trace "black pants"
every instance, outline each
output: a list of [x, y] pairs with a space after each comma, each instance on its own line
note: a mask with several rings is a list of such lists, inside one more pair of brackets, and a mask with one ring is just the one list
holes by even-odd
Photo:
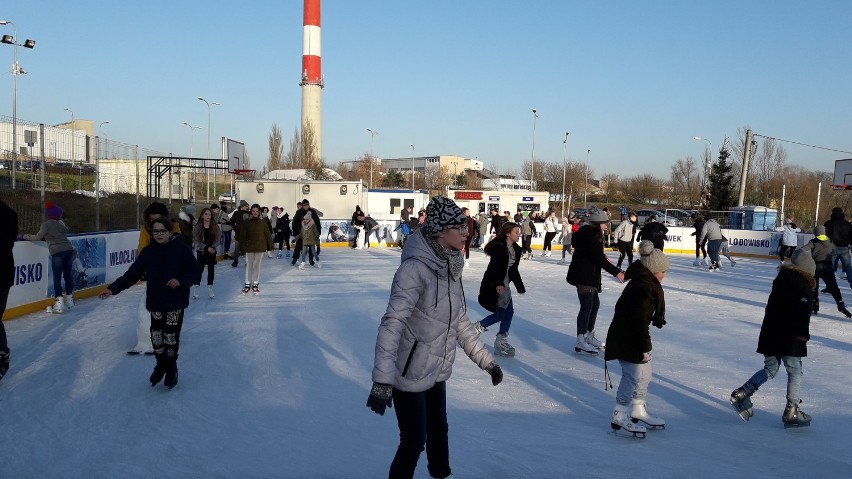
[[196, 250], [199, 267], [198, 277], [195, 282], [195, 285], [200, 285], [205, 266], [207, 267], [208, 274], [207, 277], [207, 285], [214, 285], [216, 258], [217, 257], [202, 250], [197, 252]]
[[796, 247], [797, 246], [790, 246], [782, 244], [779, 248], [778, 252], [780, 261], [784, 262], [785, 258], [790, 258], [792, 254]]
[[184, 310], [178, 310], [174, 311], [151, 312], [151, 324], [150, 329], [151, 339], [155, 355], [161, 355], [168, 359], [176, 359], [178, 354], [179, 348], [180, 336], [184, 315]]
[[628, 267], [633, 261], [633, 242], [628, 242], [617, 240], [617, 246], [620, 254], [616, 266], [620, 269], [625, 255], [628, 260]]
[[292, 259], [293, 257], [291, 264], [295, 265], [301, 253], [302, 249], [302, 239], [300, 238], [296, 240], [295, 245], [293, 250]]
[[577, 318], [576, 330], [578, 335], [584, 334], [590, 331], [594, 331], [597, 313], [600, 307], [600, 303], [597, 287], [579, 285], [581, 286], [576, 286], [580, 307]]
[[707, 252], [705, 247], [706, 243], [700, 243], [696, 240], [696, 250], [695, 257], [698, 258], [700, 253], [702, 258], [707, 258]]
[[6, 333], [5, 328], [2, 321], [2, 317], [5, 312], [9, 293], [11, 286], [7, 287], [0, 287], [0, 352], [9, 352]]
[[400, 433], [400, 443], [390, 468], [388, 479], [412, 479], [420, 455], [425, 448], [428, 461], [427, 465], [430, 476], [438, 478], [444, 478], [450, 476], [448, 437], [448, 427], [446, 413], [446, 382], [438, 382], [428, 390], [417, 393], [404, 392], [393, 388], [393, 400]]
[[531, 240], [532, 236], [530, 235], [523, 235], [522, 240], [522, 252], [528, 253], [532, 253], [531, 246]]
[[545, 251], [552, 250], [551, 243], [557, 233], [555, 232], [546, 232], [544, 238], [544, 245], [543, 250]]
[[465, 259], [469, 259], [469, 256], [471, 245], [473, 238], [470, 234], [466, 239], [465, 242]]
[[[815, 286], [816, 298], [818, 298], [819, 292], [819, 280], [824, 280], [826, 287], [826, 291], [832, 296], [836, 303], [840, 303], [843, 302], [842, 296], [836, 281], [834, 274], [834, 269], [831, 261], [818, 261], [816, 264], [815, 276], [816, 280]], [[818, 311], [818, 304], [816, 308]]]

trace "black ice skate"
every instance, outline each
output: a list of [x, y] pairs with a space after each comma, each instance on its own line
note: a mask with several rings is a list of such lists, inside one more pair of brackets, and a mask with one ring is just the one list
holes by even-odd
[[811, 416], [804, 412], [795, 404], [788, 403], [785, 408], [782, 418], [785, 428], [798, 427], [805, 427], [810, 425], [811, 420]]
[[733, 407], [738, 413], [743, 421], [748, 421], [753, 415], [753, 404], [750, 398], [754, 391], [748, 391], [745, 386], [734, 390], [731, 394], [730, 401]]
[[848, 318], [852, 318], [852, 312], [849, 311], [845, 306], [844, 302], [842, 301], [841, 301], [837, 303], [838, 311], [840, 311], [844, 316]]
[[0, 352], [0, 379], [2, 379], [8, 371], [10, 364], [9, 353], [4, 351]]

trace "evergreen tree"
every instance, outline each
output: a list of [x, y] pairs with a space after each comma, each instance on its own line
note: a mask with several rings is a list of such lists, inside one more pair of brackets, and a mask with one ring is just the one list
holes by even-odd
[[710, 196], [708, 203], [710, 211], [724, 211], [729, 209], [733, 204], [734, 199], [733, 192], [733, 175], [731, 174], [732, 166], [728, 161], [729, 153], [725, 145], [720, 149], [718, 159], [711, 167], [711, 171], [709, 180]]

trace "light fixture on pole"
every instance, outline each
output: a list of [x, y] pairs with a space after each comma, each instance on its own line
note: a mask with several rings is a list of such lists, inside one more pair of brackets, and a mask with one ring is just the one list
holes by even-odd
[[533, 108], [532, 111], [534, 118], [532, 137], [531, 167], [530, 182], [530, 190], [533, 191], [534, 189], [534, 177], [535, 155], [535, 143], [536, 121], [538, 117], [537, 109]]
[[587, 149], [587, 154], [585, 166], [584, 171], [584, 208], [587, 208], [587, 201], [588, 179], [588, 161], [590, 150], [591, 149]]
[[708, 152], [705, 156], [704, 161], [704, 178], [702, 190], [702, 199], [704, 202], [703, 206], [706, 210], [709, 206], [709, 174], [712, 157], [712, 144], [710, 140], [701, 137], [695, 136], [693, 140], [704, 141], [708, 142]]
[[194, 152], [193, 154], [194, 142], [194, 132], [197, 128], [198, 130], [203, 129], [203, 128], [199, 126], [194, 126], [189, 123], [185, 121], [181, 124], [188, 126], [191, 130], [191, 137], [190, 156], [192, 159]]
[[414, 163], [414, 144], [410, 145], [412, 151], [411, 160], [411, 188], [413, 191], [414, 187], [414, 170], [415, 172]]
[[562, 215], [565, 216], [565, 199], [566, 174], [566, 165], [567, 145], [567, 141], [569, 134], [568, 130], [565, 133], [565, 137], [563, 141], [563, 174], [562, 197]]
[[374, 154], [373, 153], [374, 137], [380, 133], [369, 128], [365, 129], [371, 134], [371, 138], [370, 161], [370, 181], [369, 188], [373, 188], [373, 167], [375, 160]]
[[[191, 159], [193, 165], [192, 170], [193, 170], [192, 181], [190, 185], [190, 193], [193, 198], [197, 198], [195, 190], [195, 185], [197, 172], [195, 166], [197, 160]], [[191, 130], [191, 139], [190, 154], [190, 158], [193, 158], [194, 130], [203, 128], [199, 126], [194, 126], [185, 121], [181, 124], [188, 126]], [[209, 196], [209, 189], [208, 194]], [[208, 185], [209, 188], [209, 182]]]
[[[217, 102], [209, 102], [204, 98], [199, 96], [197, 99], [204, 102], [207, 104], [208, 110], [208, 121], [207, 144], [207, 159], [211, 158], [210, 157], [210, 151], [211, 119], [211, 110], [212, 106], [221, 106], [221, 104]], [[206, 178], [207, 184], [207, 199], [210, 200], [210, 177], [209, 170], [205, 161]]]
[[28, 39], [22, 44], [17, 43], [17, 30], [14, 22], [6, 20], [0, 20], [0, 25], [12, 25], [13, 29], [13, 35], [3, 35], [0, 38], [0, 43], [9, 44], [14, 46], [14, 58], [12, 66], [13, 84], [12, 123], [12, 135], [13, 141], [12, 150], [12, 173], [11, 186], [14, 191], [16, 184], [17, 152], [17, 122], [16, 109], [17, 87], [17, 75], [27, 73], [18, 65], [17, 56], [17, 46], [23, 46], [30, 49], [34, 48], [35, 40]]

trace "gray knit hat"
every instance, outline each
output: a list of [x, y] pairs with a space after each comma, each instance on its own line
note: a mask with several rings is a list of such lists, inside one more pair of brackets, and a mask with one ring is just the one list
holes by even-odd
[[466, 217], [462, 211], [453, 200], [442, 196], [434, 196], [426, 208], [426, 215], [425, 226], [428, 233], [433, 236], [436, 236], [443, 232], [453, 228], [466, 225], [467, 221]]
[[807, 272], [813, 276], [816, 270], [816, 265], [810, 250], [806, 251], [802, 248], [799, 248], [792, 253], [791, 259], [791, 263], [795, 266]]
[[180, 209], [188, 215], [194, 216], [196, 211], [196, 209], [194, 205], [188, 204], [190, 205], [185, 205]]
[[648, 240], [644, 240], [639, 243], [640, 262], [653, 273], [666, 272], [670, 266], [670, 261], [661, 250], [655, 248], [652, 242]]
[[819, 225], [814, 228], [814, 234], [815, 236], [819, 236], [826, 235], [826, 230], [825, 226], [821, 225]]
[[239, 208], [248, 207], [250, 206], [248, 202], [245, 200], [240, 200], [238, 209]]
[[588, 217], [588, 221], [592, 224], [600, 224], [609, 223], [610, 219], [607, 214], [607, 213], [599, 209], [595, 206], [590, 206], [587, 211]]

